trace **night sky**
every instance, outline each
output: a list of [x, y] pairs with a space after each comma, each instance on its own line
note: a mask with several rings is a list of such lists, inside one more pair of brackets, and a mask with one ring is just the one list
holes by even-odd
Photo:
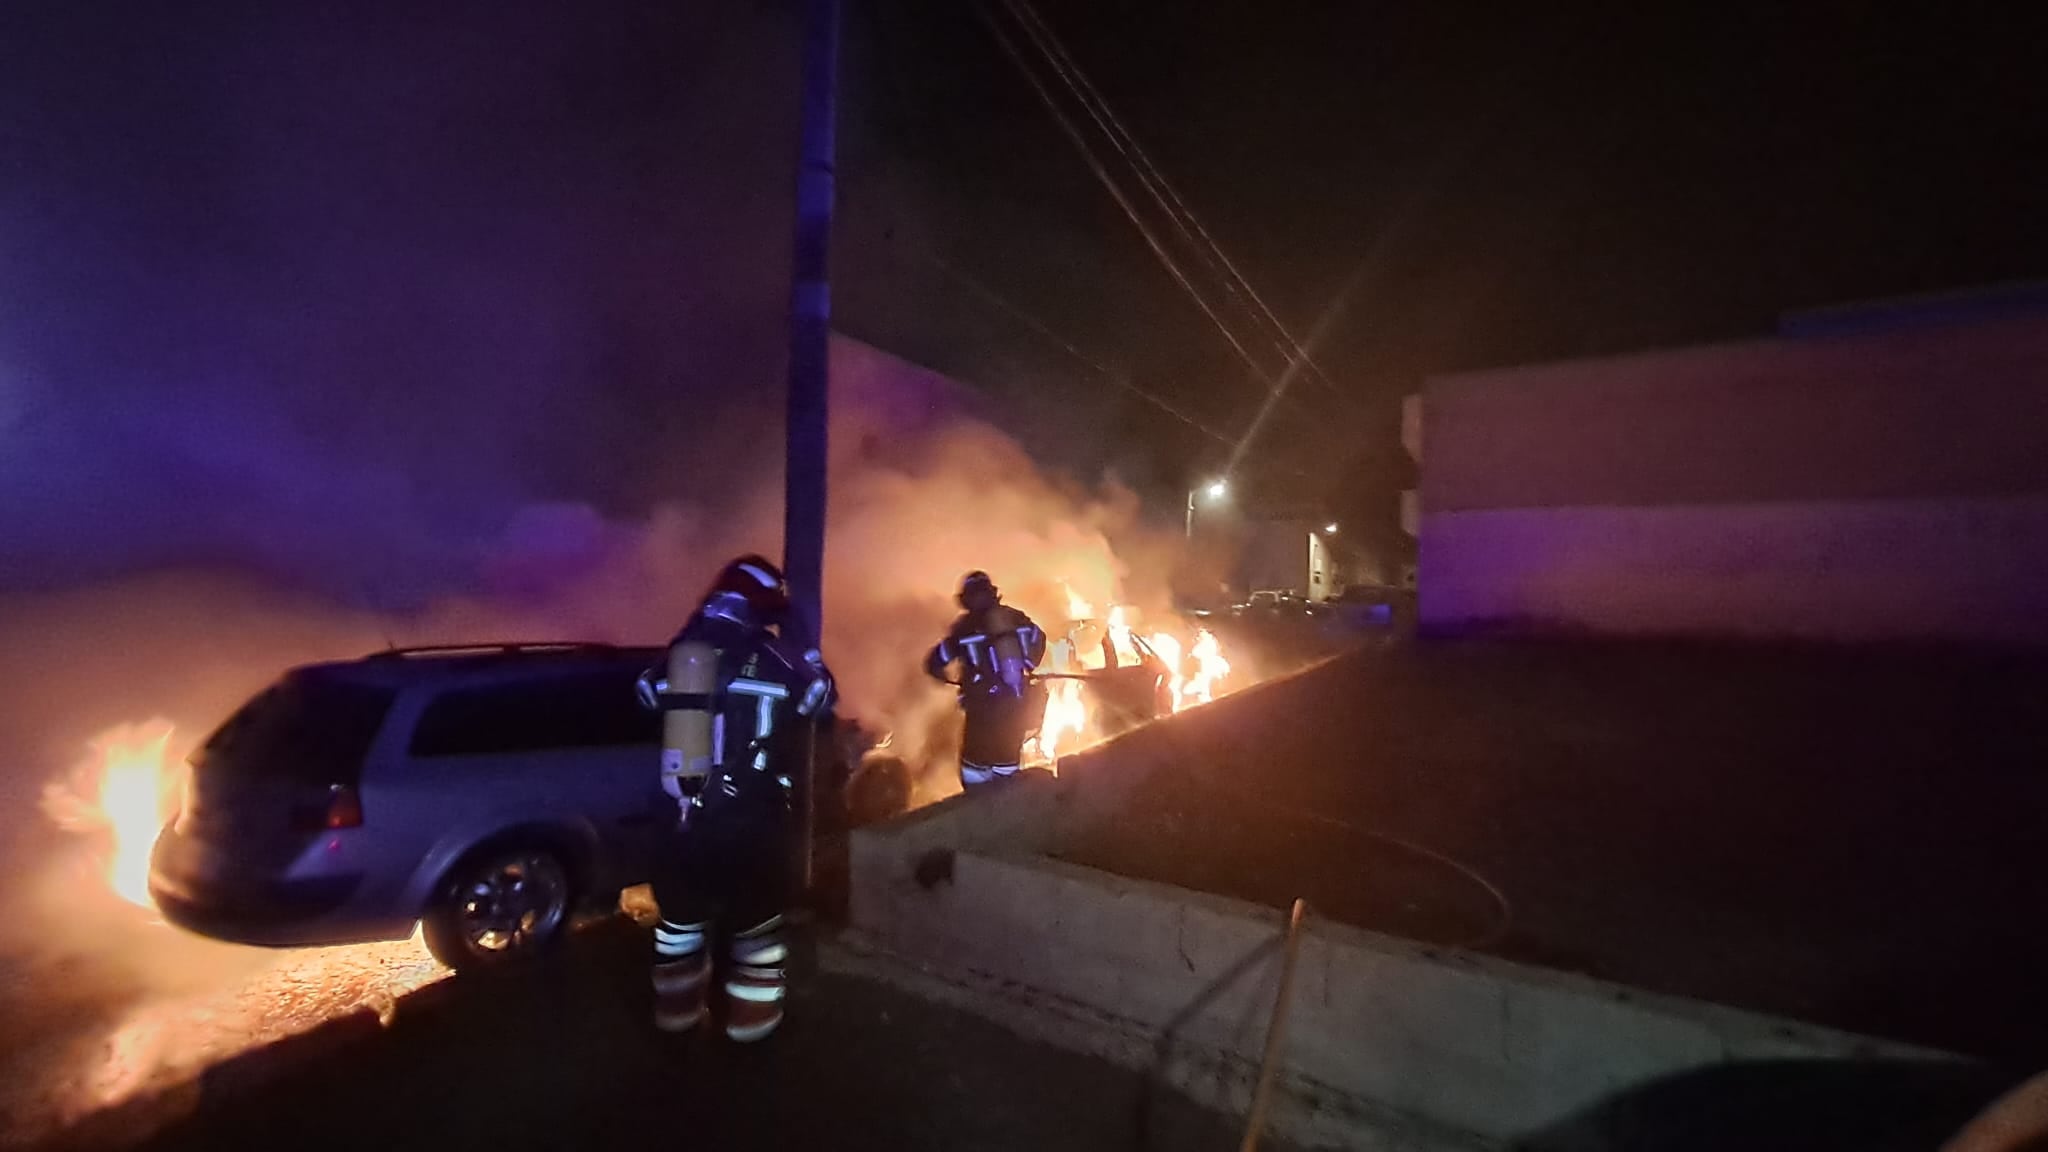
[[[578, 499], [623, 515], [676, 495], [712, 494], [748, 461], [681, 447], [777, 402], [793, 142], [795, 4], [522, 3], [204, 6], [10, 3], [0, 15], [0, 424], [10, 552], [65, 557], [64, 575], [178, 558], [231, 527], [195, 522], [189, 508], [227, 490], [281, 493], [238, 519], [299, 516], [314, 504], [371, 527], [401, 513], [440, 533], [482, 531], [494, 512], [536, 499]], [[1243, 462], [1247, 500], [1315, 506], [1384, 532], [1407, 475], [1395, 438], [1397, 399], [1432, 373], [1767, 333], [1782, 309], [2040, 276], [2047, 268], [2044, 53], [2036, 39], [1955, 5], [1741, 5], [1046, 2], [1039, 10], [1222, 245], [1298, 336], [1334, 307], [1318, 360], [1331, 382], [1298, 381]], [[1186, 482], [1218, 467], [1259, 406], [1263, 387], [1165, 274], [993, 40], [974, 2], [847, 0], [836, 299], [840, 329], [973, 382], [1040, 458], [1091, 477], [1109, 469], [1173, 517]], [[1164, 413], [1055, 343], [1179, 408], [1193, 424]]]
[[[1266, 474], [1270, 491], [1328, 498], [1353, 517], [1388, 508], [1404, 474], [1391, 420], [1396, 401], [1432, 373], [1765, 334], [1783, 309], [2039, 276], [2048, 269], [2046, 52], [2037, 39], [1957, 5], [1257, 4], [1051, 3], [1039, 9], [1233, 257], [1299, 336], [1355, 274], [1318, 359], [1351, 403], [1302, 383], [1264, 441], [1267, 469], [1304, 444], [1343, 468], [1316, 467], [1313, 480]], [[1181, 297], [966, 5], [881, 0], [862, 21], [864, 119], [928, 189], [958, 188], [957, 208], [931, 224], [942, 252], [1079, 346], [1225, 429], [1241, 429], [1258, 390], [1215, 330]], [[850, 295], [846, 319], [950, 366], [1039, 339], [971, 295], [925, 326], [886, 291]], [[1127, 396], [1106, 423], [1150, 449], [1124, 458], [1166, 489], [1215, 457], [1207, 438]]]

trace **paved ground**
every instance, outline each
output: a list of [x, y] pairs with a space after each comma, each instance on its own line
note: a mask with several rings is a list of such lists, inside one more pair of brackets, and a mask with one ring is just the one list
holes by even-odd
[[[1127, 820], [1069, 854], [1080, 862], [1283, 906], [1298, 894], [1339, 919], [1658, 988], [2040, 1066], [2048, 1064], [2048, 840], [2048, 659], [1917, 651], [1443, 643], [1360, 653], [1277, 690], [1233, 737], [1191, 750], [1188, 772], [1161, 774]], [[1507, 925], [1493, 897], [1458, 866], [1477, 872], [1513, 905]]]
[[[361, 1150], [718, 1148], [1057, 1149], [1100, 1150], [1235, 1148], [1239, 1122], [1201, 1109], [1128, 1071], [1024, 1039], [973, 1016], [870, 982], [826, 974], [798, 981], [790, 1025], [768, 1045], [741, 1049], [711, 1039], [671, 1046], [648, 1027], [644, 935], [622, 921], [588, 930], [557, 962], [513, 979], [443, 982], [402, 1002], [389, 1028], [359, 1018], [215, 1069], [198, 1109], [140, 1145], [155, 1150], [266, 1148]], [[129, 1147], [150, 1116], [141, 1107], [74, 1134], [74, 1146]]]

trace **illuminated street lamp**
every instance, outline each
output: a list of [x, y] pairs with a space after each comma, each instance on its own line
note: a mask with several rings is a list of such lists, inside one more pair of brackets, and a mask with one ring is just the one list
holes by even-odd
[[1339, 529], [1339, 525], [1334, 521], [1325, 525], [1323, 530], [1326, 535], [1334, 535], [1338, 533]]
[[1212, 502], [1220, 502], [1228, 496], [1228, 485], [1224, 479], [1219, 478], [1197, 489], [1190, 489], [1187, 494], [1186, 513], [1186, 537], [1192, 538], [1197, 493], [1203, 494]]

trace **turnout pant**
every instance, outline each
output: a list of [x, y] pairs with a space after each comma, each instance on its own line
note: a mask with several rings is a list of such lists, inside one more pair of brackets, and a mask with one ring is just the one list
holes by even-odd
[[[653, 887], [661, 918], [655, 930], [653, 973], [655, 1027], [681, 1033], [695, 1027], [709, 1013], [711, 981], [722, 978], [727, 1036], [744, 1043], [767, 1037], [782, 1022], [788, 948], [782, 930], [789, 880], [785, 844], [789, 823], [784, 812], [742, 815], [694, 810], [685, 826], [668, 836], [655, 870]], [[725, 963], [713, 962], [722, 943]]]
[[964, 701], [965, 723], [961, 753], [960, 776], [964, 790], [1014, 776], [1020, 769], [1022, 746], [1031, 721], [1029, 698], [993, 694], [969, 697]]

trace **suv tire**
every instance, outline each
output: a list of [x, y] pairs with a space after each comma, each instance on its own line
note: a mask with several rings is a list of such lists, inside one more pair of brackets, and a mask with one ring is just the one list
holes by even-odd
[[451, 869], [421, 921], [425, 943], [436, 959], [458, 972], [488, 970], [511, 964], [549, 949], [566, 934], [577, 902], [571, 870], [557, 851], [538, 843], [493, 847], [467, 857]]

